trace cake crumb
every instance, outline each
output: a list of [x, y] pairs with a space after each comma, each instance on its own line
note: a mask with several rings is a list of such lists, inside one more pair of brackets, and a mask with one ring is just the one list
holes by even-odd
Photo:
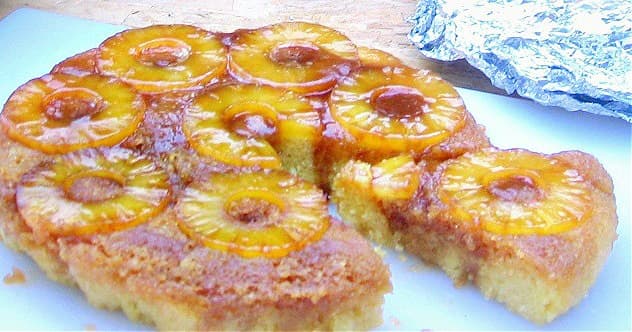
[[383, 258], [386, 256], [386, 251], [381, 247], [383, 246], [378, 245], [374, 245], [374, 249], [375, 253], [379, 255], [382, 259]]
[[426, 265], [425, 265], [421, 263], [416, 263], [409, 266], [409, 270], [413, 272], [418, 272], [422, 271], [426, 269]]
[[393, 316], [390, 317], [390, 322], [394, 327], [398, 328], [402, 325], [401, 324], [400, 320]]
[[84, 331], [96, 331], [97, 329], [95, 324], [85, 324], [84, 327]]
[[8, 285], [15, 284], [22, 284], [26, 282], [26, 277], [23, 271], [16, 267], [13, 267], [12, 272], [8, 274], [3, 278], [3, 282]]

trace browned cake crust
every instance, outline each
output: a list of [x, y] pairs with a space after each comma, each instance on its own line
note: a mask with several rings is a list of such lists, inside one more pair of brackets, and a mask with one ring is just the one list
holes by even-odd
[[[121, 306], [132, 318], [151, 323], [165, 329], [261, 329], [366, 328], [381, 321], [373, 317], [367, 321], [356, 321], [343, 316], [369, 308], [371, 316], [379, 316], [381, 300], [374, 296], [374, 290], [385, 291], [389, 289], [388, 273], [367, 242], [337, 221], [321, 241], [281, 259], [244, 259], [238, 256], [211, 250], [192, 242], [179, 232], [173, 222], [173, 211], [168, 211], [150, 223], [128, 231], [84, 239], [70, 238], [60, 241], [61, 258], [68, 263], [70, 273], [94, 305], [114, 309]], [[111, 298], [112, 291], [120, 297], [118, 301]]]
[[[551, 235], [502, 235], [487, 231], [476, 225], [451, 217], [448, 207], [441, 202], [437, 194], [438, 181], [447, 163], [441, 165], [433, 172], [423, 172], [420, 188], [411, 200], [383, 200], [373, 197], [353, 178], [359, 164], [349, 163], [337, 177], [334, 183], [333, 199], [336, 203], [341, 216], [355, 224], [361, 232], [376, 241], [394, 247], [402, 247], [406, 250], [441, 268], [459, 285], [471, 282], [479, 287], [485, 296], [503, 302], [513, 311], [537, 323], [549, 322], [579, 302], [586, 294], [596, 279], [610, 252], [616, 236], [617, 216], [612, 181], [602, 165], [591, 155], [577, 151], [568, 151], [549, 156], [574, 168], [584, 177], [590, 188], [592, 215], [587, 221], [568, 231]], [[373, 202], [360, 208], [358, 202]]]

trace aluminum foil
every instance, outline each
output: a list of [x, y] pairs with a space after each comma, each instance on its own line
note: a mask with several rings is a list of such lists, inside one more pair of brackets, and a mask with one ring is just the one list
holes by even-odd
[[464, 59], [485, 73], [495, 86], [534, 100], [545, 105], [561, 106], [571, 111], [581, 110], [604, 115], [616, 116], [632, 123], [632, 0], [601, 0], [597, 1], [567, 0], [491, 0], [487, 1], [477, 0], [423, 0], [418, 3], [415, 15], [410, 19], [414, 26], [408, 37], [426, 56], [442, 60]]

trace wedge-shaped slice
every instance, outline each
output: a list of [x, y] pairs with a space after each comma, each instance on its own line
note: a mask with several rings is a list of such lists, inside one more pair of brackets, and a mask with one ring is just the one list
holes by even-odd
[[27, 82], [13, 93], [5, 105], [0, 120], [3, 129], [10, 138], [33, 149], [48, 153], [65, 153], [86, 148], [115, 145], [133, 133], [143, 118], [145, 107], [144, 102], [130, 86], [118, 80], [97, 75], [75, 76], [60, 74], [50, 74]]
[[117, 77], [131, 84], [140, 91], [150, 93], [199, 87], [211, 81], [225, 72], [226, 68], [226, 55], [225, 48], [219, 36], [203, 29], [187, 25], [155, 25], [144, 28], [125, 30], [105, 40], [99, 47], [97, 57], [97, 67], [99, 72], [108, 75]]
[[230, 46], [229, 57], [229, 67], [232, 74], [242, 80], [270, 85], [285, 88], [302, 93], [320, 93], [328, 91], [334, 86], [341, 75], [346, 75], [353, 67], [357, 66], [358, 58], [356, 47], [348, 38], [336, 30], [316, 24], [301, 22], [287, 22], [268, 26], [253, 30], [243, 30], [235, 32]]
[[183, 122], [183, 130], [189, 143], [200, 154], [232, 166], [258, 166], [272, 169], [284, 167], [310, 180], [314, 180], [315, 168], [312, 158], [314, 149], [320, 137], [321, 132], [318, 113], [314, 109], [309, 100], [292, 92], [266, 86], [242, 84], [232, 84], [219, 87], [201, 95], [186, 109]]
[[16, 189], [16, 199], [17, 207], [23, 219], [39, 236], [50, 234], [57, 236], [76, 235], [109, 232], [134, 226], [146, 221], [164, 208], [168, 201], [170, 187], [167, 174], [158, 168], [149, 160], [129, 150], [114, 148], [110, 149], [88, 149], [60, 156], [49, 163], [36, 168], [23, 176]]
[[400, 248], [400, 234], [391, 230], [382, 210], [381, 202], [407, 202], [416, 196], [419, 189], [423, 167], [416, 164], [410, 155], [404, 155], [383, 160], [374, 165], [365, 162], [353, 161], [348, 162], [336, 176], [333, 183], [331, 195], [332, 201], [336, 203], [340, 214], [346, 220], [350, 220], [356, 229], [374, 241], [392, 247]]
[[[375, 240], [390, 246], [401, 247], [440, 267], [459, 285], [469, 281], [478, 286], [484, 295], [504, 303], [513, 311], [537, 323], [548, 323], [582, 300], [596, 279], [611, 250], [616, 234], [617, 218], [611, 178], [596, 159], [588, 154], [574, 151], [545, 155], [522, 150], [505, 150], [485, 149], [442, 163], [434, 172], [422, 172], [420, 186], [415, 194], [407, 199], [393, 195], [381, 195], [367, 184], [366, 175], [378, 167], [361, 162], [351, 162], [335, 177], [332, 196], [342, 217], [356, 225], [360, 231]], [[403, 170], [380, 167], [386, 172], [395, 175]]]

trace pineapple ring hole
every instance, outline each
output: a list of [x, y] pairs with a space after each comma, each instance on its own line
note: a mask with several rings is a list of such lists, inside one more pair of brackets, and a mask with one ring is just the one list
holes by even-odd
[[539, 201], [545, 196], [537, 184], [537, 183], [531, 176], [514, 174], [512, 175], [499, 177], [488, 182], [486, 186], [487, 191], [494, 196], [504, 201], [527, 204]]
[[183, 41], [172, 38], [158, 38], [146, 42], [139, 45], [135, 53], [135, 58], [141, 63], [148, 66], [165, 67], [174, 66], [187, 60], [191, 54], [191, 47]]
[[105, 108], [105, 102], [98, 93], [90, 89], [84, 88], [61, 88], [45, 96], [42, 101], [42, 107], [47, 118], [57, 121], [70, 121], [98, 113]]
[[100, 203], [118, 197], [124, 193], [125, 180], [121, 175], [106, 171], [87, 171], [74, 174], [63, 181], [63, 189], [67, 198], [73, 201], [81, 203]]
[[246, 226], [260, 228], [270, 227], [279, 224], [282, 220], [283, 213], [285, 209], [285, 203], [275, 194], [266, 190], [243, 190], [229, 197], [224, 204], [224, 211], [230, 218], [230, 219]]
[[269, 56], [272, 61], [276, 63], [291, 66], [306, 66], [315, 62], [319, 57], [321, 53], [320, 49], [316, 44], [309, 42], [295, 42], [280, 44], [276, 45], [270, 52]]
[[229, 106], [224, 112], [224, 121], [228, 124], [231, 131], [241, 136], [248, 138], [266, 138], [274, 136], [277, 131], [276, 124], [278, 120], [278, 115], [274, 107], [266, 103], [258, 102], [244, 102]]
[[409, 118], [423, 115], [424, 106], [427, 104], [422, 94], [416, 89], [405, 86], [392, 85], [378, 88], [372, 91], [370, 98], [370, 104], [379, 114], [393, 118]]

